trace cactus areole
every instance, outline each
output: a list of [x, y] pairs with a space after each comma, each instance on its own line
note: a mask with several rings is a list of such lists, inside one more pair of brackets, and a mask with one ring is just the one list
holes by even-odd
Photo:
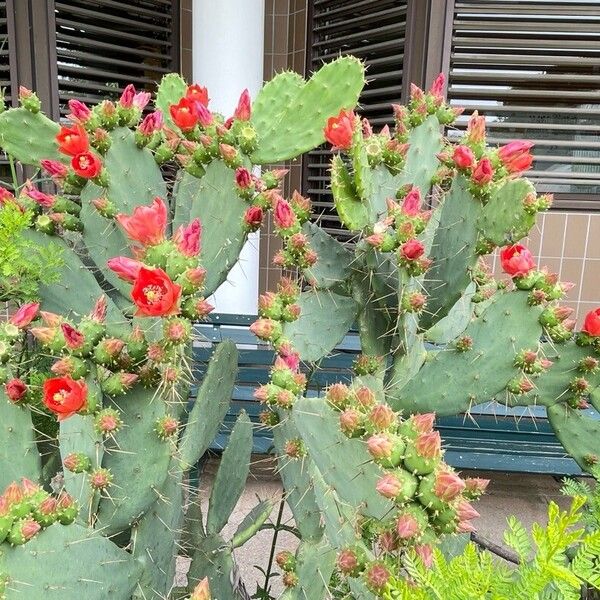
[[[475, 404], [494, 401], [510, 406], [542, 405], [566, 450], [586, 469], [600, 452], [600, 425], [582, 410], [599, 400], [600, 312], [590, 311], [579, 334], [561, 301], [569, 285], [540, 265], [521, 241], [551, 202], [521, 176], [532, 163], [531, 143], [515, 141], [500, 147], [486, 145], [485, 118], [473, 112], [460, 139], [452, 143], [443, 134], [462, 112], [446, 104], [442, 75], [428, 92], [413, 86], [408, 106], [392, 106], [395, 124], [376, 132], [355, 106], [365, 81], [361, 61], [346, 56], [323, 66], [307, 82], [292, 72], [276, 76], [252, 99], [245, 89], [232, 116], [213, 112], [207, 88], [165, 75], [155, 96], [127, 85], [120, 98], [91, 106], [71, 99], [67, 124], [58, 125], [44, 116], [35, 93], [21, 89], [21, 106], [0, 113], [0, 147], [11, 159], [41, 174], [0, 193], [0, 211], [9, 204], [29, 216], [28, 240], [42, 248], [52, 245], [61, 251], [60, 281], [39, 286], [37, 299], [18, 305], [9, 321], [0, 325], [0, 423], [4, 426], [0, 449], [0, 598], [155, 599], [171, 597], [177, 555], [189, 556], [188, 598], [240, 598], [232, 552], [261, 528], [273, 506], [263, 501], [246, 517], [230, 541], [221, 534], [245, 486], [252, 445], [252, 423], [243, 412], [232, 429], [203, 519], [197, 490], [183, 495], [189, 472], [212, 442], [227, 412], [236, 376], [237, 349], [231, 340], [218, 344], [190, 404], [188, 400], [196, 371], [189, 365], [194, 323], [212, 312], [208, 299], [235, 265], [249, 232], [258, 231], [269, 213], [281, 244], [273, 264], [299, 274], [261, 296], [253, 333], [277, 351], [269, 380], [256, 388], [263, 426], [272, 428], [283, 483], [301, 540], [297, 552], [277, 555], [287, 598], [326, 598], [328, 586], [344, 585], [359, 599], [381, 594], [408, 554], [429, 563], [441, 537], [473, 530], [478, 514], [473, 504], [488, 482], [461, 476], [446, 464], [434, 414], [467, 413]], [[311, 219], [311, 201], [296, 191], [288, 198], [282, 193], [285, 170], [258, 171], [253, 167], [292, 159], [327, 141], [332, 147], [331, 188], [340, 222], [354, 234], [354, 244], [343, 246]], [[334, 383], [318, 398], [305, 398], [308, 367], [330, 353], [357, 322], [362, 350], [350, 383]], [[497, 248], [507, 278], [495, 280], [485, 261]]]

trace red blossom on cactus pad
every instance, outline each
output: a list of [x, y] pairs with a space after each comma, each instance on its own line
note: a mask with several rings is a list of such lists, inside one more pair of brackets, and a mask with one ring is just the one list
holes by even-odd
[[334, 148], [343, 149], [349, 149], [352, 144], [352, 141], [356, 117], [353, 111], [342, 109], [337, 117], [330, 117], [324, 130], [324, 135], [326, 139]]
[[526, 275], [537, 267], [533, 256], [529, 249], [523, 245], [519, 244], [514, 245], [504, 247], [500, 252], [500, 258], [502, 267], [505, 273], [513, 277], [521, 277]]
[[131, 239], [139, 242], [145, 245], [155, 245], [163, 241], [164, 239], [167, 222], [167, 208], [162, 198], [156, 197], [150, 206], [137, 206], [134, 210], [132, 215], [119, 214], [115, 217], [127, 234]]
[[143, 316], [163, 316], [177, 314], [179, 311], [179, 302], [181, 294], [181, 286], [175, 284], [163, 270], [159, 268], [150, 269], [142, 266], [139, 271], [134, 283], [131, 293], [131, 297], [137, 308], [136, 315]]
[[87, 133], [81, 125], [77, 124], [75, 126], [69, 127], [62, 126], [56, 138], [60, 152], [72, 156], [74, 156], [89, 151], [89, 141]]
[[46, 407], [57, 415], [59, 421], [63, 420], [74, 414], [85, 407], [87, 399], [87, 386], [84, 380], [74, 380], [69, 377], [48, 378], [43, 385], [43, 401]]

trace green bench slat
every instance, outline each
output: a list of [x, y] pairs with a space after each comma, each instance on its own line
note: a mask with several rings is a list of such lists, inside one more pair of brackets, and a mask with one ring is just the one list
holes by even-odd
[[[457, 468], [564, 475], [578, 475], [582, 472], [575, 462], [567, 456], [546, 419], [544, 406], [511, 408], [493, 403], [486, 403], [472, 408], [469, 415], [438, 418], [436, 426], [442, 436], [448, 463]], [[193, 371], [196, 381], [200, 381], [214, 348], [214, 343], [229, 338], [234, 340], [239, 350], [239, 371], [231, 405], [220, 432], [210, 448], [221, 451], [226, 445], [229, 434], [241, 409], [246, 410], [255, 425], [253, 451], [257, 453], [272, 452], [272, 436], [270, 430], [259, 423], [259, 413], [264, 409], [252, 396], [257, 386], [266, 383], [274, 358], [273, 350], [254, 336], [247, 328], [257, 317], [245, 315], [226, 315], [212, 314], [208, 322], [196, 326], [197, 340], [193, 352]], [[311, 375], [307, 393], [311, 396], [319, 395], [328, 385], [337, 381], [350, 381], [352, 362], [360, 350], [358, 334], [352, 330], [331, 356], [324, 358]], [[195, 396], [197, 387], [191, 390], [191, 402]], [[597, 412], [589, 411], [592, 416], [600, 418]]]

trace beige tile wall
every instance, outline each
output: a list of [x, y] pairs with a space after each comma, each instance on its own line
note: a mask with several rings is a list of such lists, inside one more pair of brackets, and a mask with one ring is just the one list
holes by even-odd
[[[540, 266], [547, 266], [551, 271], [559, 274], [561, 280], [576, 283], [575, 287], [570, 291], [564, 304], [574, 308], [580, 324], [586, 313], [593, 308], [600, 307], [600, 214], [560, 211], [549, 211], [539, 216], [538, 221], [525, 243], [536, 257]], [[497, 254], [493, 259], [494, 270], [500, 277], [501, 271]]]

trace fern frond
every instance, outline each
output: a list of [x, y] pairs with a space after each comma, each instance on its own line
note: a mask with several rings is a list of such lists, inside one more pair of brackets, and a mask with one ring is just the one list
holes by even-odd
[[528, 534], [525, 528], [520, 521], [513, 516], [508, 518], [508, 528], [504, 533], [504, 542], [517, 553], [521, 561], [526, 561], [531, 552], [531, 542]]

